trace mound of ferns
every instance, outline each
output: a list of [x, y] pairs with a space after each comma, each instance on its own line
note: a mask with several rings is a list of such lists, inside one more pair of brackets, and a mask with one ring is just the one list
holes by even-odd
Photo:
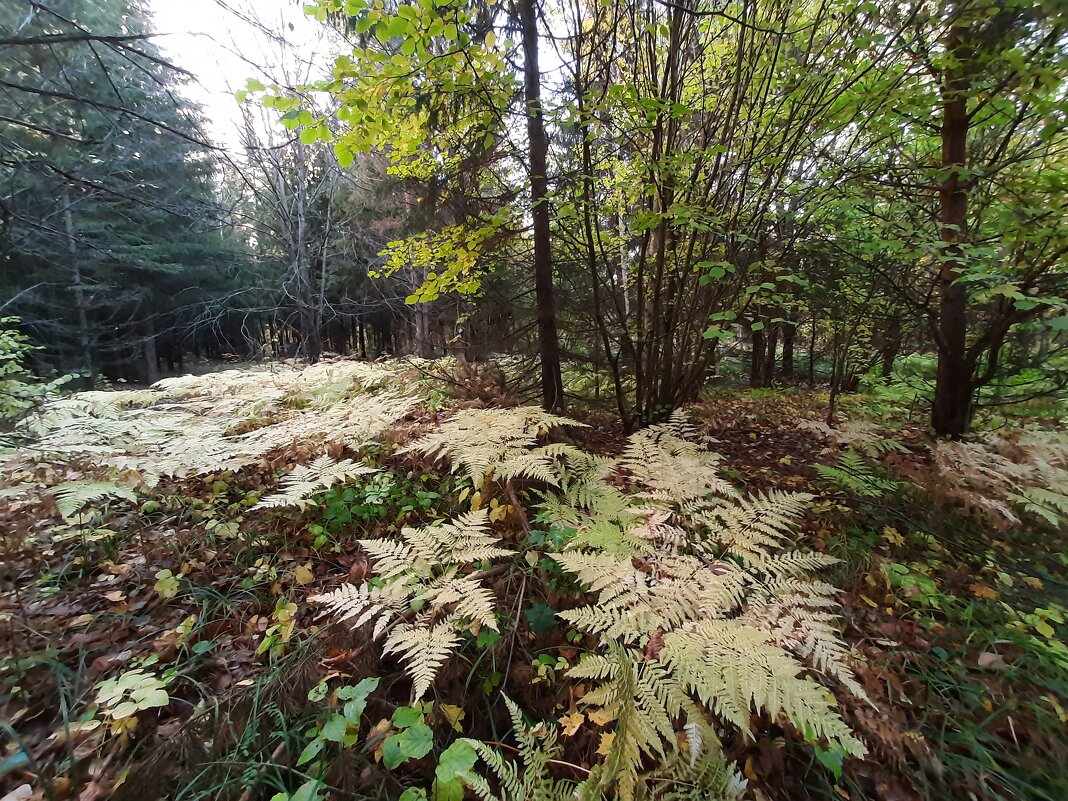
[[[300, 368], [276, 365], [271, 369], [230, 370], [218, 373], [164, 379], [147, 390], [78, 393], [53, 400], [20, 424], [20, 433], [34, 441], [34, 448], [12, 453], [3, 463], [6, 471], [27, 470], [42, 462], [75, 463], [91, 477], [55, 488], [51, 493], [61, 514], [69, 520], [91, 504], [107, 499], [135, 501], [135, 490], [154, 487], [162, 477], [201, 475], [236, 469], [262, 461], [269, 453], [298, 444], [320, 450], [330, 441], [360, 448], [385, 432], [418, 402], [383, 385], [398, 372], [396, 366], [343, 361]], [[362, 463], [320, 456], [307, 465], [299, 465], [281, 480], [278, 490], [261, 500], [260, 507], [305, 506], [311, 495], [337, 483], [375, 471]], [[42, 487], [28, 484], [5, 489], [4, 496], [15, 498], [38, 492]]]
[[[777, 492], [744, 497], [717, 474], [719, 457], [708, 451], [682, 417], [635, 433], [618, 459], [592, 455], [570, 445], [537, 444], [550, 427], [574, 423], [535, 409], [462, 411], [410, 449], [450, 459], [454, 469], [466, 471], [477, 485], [525, 479], [542, 487], [541, 514], [577, 533], [563, 550], [550, 555], [590, 593], [589, 605], [558, 613], [568, 624], [595, 637], [601, 645], [570, 670], [569, 677], [591, 687], [580, 702], [613, 727], [610, 755], [579, 788], [586, 798], [610, 792], [627, 801], [655, 776], [644, 768], [683, 763], [698, 771], [723, 762], [716, 731], [726, 723], [751, 736], [754, 713], [789, 722], [809, 739], [857, 756], [866, 752], [837, 713], [833, 697], [815, 678], [821, 675], [864, 697], [848, 665], [848, 650], [835, 629], [835, 588], [810, 576], [835, 559], [799, 551], [789, 546], [810, 496]], [[364, 540], [378, 579], [371, 585], [347, 585], [314, 600], [358, 626], [376, 620], [374, 636], [386, 636], [386, 650], [402, 652], [419, 698], [429, 689], [437, 671], [473, 624], [497, 628], [491, 591], [482, 585], [482, 566], [495, 559], [517, 558], [491, 535], [485, 515], [476, 513], [442, 526], [403, 530], [398, 540]], [[526, 788], [530, 781], [485, 748], [477, 749], [503, 784]], [[487, 785], [474, 788], [485, 798], [493, 797]], [[708, 786], [699, 797], [723, 796]], [[525, 760], [534, 744], [522, 739]], [[711, 771], [722, 784], [723, 772]]]

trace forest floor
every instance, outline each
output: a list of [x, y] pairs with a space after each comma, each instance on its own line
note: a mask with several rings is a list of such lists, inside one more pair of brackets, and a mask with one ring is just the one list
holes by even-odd
[[[0, 761], [0, 799], [267, 799], [303, 775], [295, 763], [316, 723], [315, 689], [325, 678], [381, 674], [381, 657], [347, 627], [328, 625], [306, 599], [368, 572], [355, 539], [455, 513], [468, 494], [446, 466], [398, 448], [480, 394], [423, 379], [420, 401], [384, 432], [369, 458], [388, 470], [389, 480], [359, 479], [316, 494], [306, 508], [252, 509], [283, 467], [307, 460], [325, 440], [272, 449], [242, 468], [160, 481], [135, 499], [101, 496], [63, 515], [55, 488], [87, 479], [87, 454], [60, 463], [38, 459], [25, 449], [12, 455], [0, 508], [4, 555], [0, 609]], [[878, 407], [863, 395], [845, 399], [840, 430], [825, 427], [827, 395], [803, 389], [749, 390], [724, 388], [712, 392], [688, 413], [724, 459], [722, 477], [750, 491], [785, 490], [815, 493], [799, 545], [840, 558], [825, 578], [841, 589], [843, 632], [870, 703], [842, 694], [843, 717], [870, 749], [863, 760], [814, 749], [797, 733], [765, 719], [753, 739], [727, 738], [724, 747], [748, 782], [748, 797], [759, 799], [950, 799], [1058, 801], [1068, 797], [1068, 651], [1064, 616], [1068, 598], [1068, 556], [1063, 529], [1016, 510], [999, 492], [995, 468], [1034, 459], [1034, 449], [1001, 432], [1023, 451], [980, 464], [972, 457], [997, 450], [983, 440], [940, 451], [900, 409]], [[458, 732], [496, 742], [506, 738], [495, 702], [501, 689], [533, 714], [566, 719], [575, 701], [557, 677], [583, 647], [552, 614], [576, 599], [550, 586], [516, 588], [502, 575], [498, 593], [514, 606], [517, 635], [496, 645], [491, 665], [455, 659], [439, 675], [425, 719], [440, 742]], [[382, 744], [409, 689], [393, 678], [396, 691], [372, 702], [374, 725], [361, 748], [340, 750], [330, 780], [337, 797], [393, 797], [433, 773], [433, 761], [415, 758], [396, 771], [382, 767]], [[593, 452], [617, 452], [625, 438], [612, 417], [578, 410], [573, 416], [589, 424], [574, 440]], [[564, 771], [597, 761], [598, 740], [578, 734], [568, 738]], [[236, 420], [231, 432], [271, 425], [269, 408]], [[326, 436], [324, 446], [338, 458], [347, 451]], [[45, 489], [21, 497], [16, 490], [32, 483]], [[845, 451], [865, 457], [847, 470]], [[1066, 451], [1055, 437], [1051, 464]]]

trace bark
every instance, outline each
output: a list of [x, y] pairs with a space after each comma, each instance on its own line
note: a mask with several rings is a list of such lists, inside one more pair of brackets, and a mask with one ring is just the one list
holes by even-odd
[[785, 379], [792, 379], [794, 375], [794, 352], [796, 332], [796, 323], [793, 319], [784, 325], [782, 338], [783, 344], [782, 351], [781, 376]]
[[895, 316], [888, 320], [884, 334], [880, 356], [881, 360], [881, 375], [884, 380], [889, 380], [892, 376], [894, 364], [901, 349], [902, 341], [902, 328], [900, 318]]
[[762, 328], [761, 330], [753, 330], [751, 333], [752, 347], [750, 371], [750, 386], [755, 388], [764, 386], [764, 370], [766, 355], [766, 337]]
[[964, 264], [962, 245], [966, 232], [968, 200], [968, 190], [960, 173], [966, 167], [969, 124], [967, 103], [970, 80], [966, 71], [965, 30], [955, 25], [947, 36], [946, 49], [957, 56], [958, 65], [949, 70], [942, 91], [943, 114], [941, 134], [943, 179], [939, 188], [939, 218], [943, 248], [938, 278], [939, 310], [935, 335], [938, 351], [935, 394], [932, 411], [932, 427], [938, 436], [959, 438], [967, 432], [972, 415], [973, 367], [968, 358], [966, 348], [967, 320], [967, 296], [964, 286], [956, 281]]
[[767, 347], [763, 377], [764, 385], [768, 386], [772, 385], [777, 357], [778, 343], [779, 325], [775, 324], [770, 327], [767, 338]]
[[518, 6], [524, 53], [524, 83], [529, 149], [529, 160], [533, 232], [536, 308], [541, 366], [542, 405], [548, 410], [558, 409], [562, 405], [563, 397], [559, 340], [556, 326], [548, 196], [547, 165], [548, 145], [540, 97], [541, 88], [540, 83], [536, 0], [519, 0]]
[[65, 186], [63, 191], [64, 199], [64, 221], [68, 250], [71, 259], [72, 281], [77, 319], [80, 366], [86, 375], [89, 387], [93, 386], [93, 367], [89, 333], [87, 308], [74, 230], [69, 187]]

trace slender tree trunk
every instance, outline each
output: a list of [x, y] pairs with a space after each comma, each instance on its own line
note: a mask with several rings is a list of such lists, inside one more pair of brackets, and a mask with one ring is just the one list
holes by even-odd
[[950, 31], [946, 45], [947, 52], [957, 58], [959, 64], [949, 68], [941, 93], [943, 105], [942, 138], [942, 180], [939, 190], [939, 219], [944, 246], [938, 279], [939, 295], [939, 311], [935, 335], [938, 352], [935, 394], [931, 419], [932, 427], [939, 436], [958, 438], [965, 434], [970, 424], [972, 409], [973, 369], [966, 352], [967, 317], [967, 296], [964, 286], [957, 281], [965, 262], [961, 245], [966, 235], [968, 191], [961, 174], [966, 166], [969, 125], [967, 102], [970, 83], [966, 68], [964, 29], [954, 26]]
[[145, 320], [144, 329], [144, 353], [146, 372], [146, 380], [149, 385], [156, 383], [160, 379], [159, 368], [159, 362], [156, 344], [156, 334], [154, 321], [151, 316]]
[[902, 330], [900, 317], [894, 316], [887, 321], [881, 351], [881, 377], [887, 381], [892, 377], [893, 370], [896, 359], [901, 349], [902, 339]]
[[781, 370], [781, 376], [785, 379], [792, 379], [794, 375], [794, 352], [796, 332], [796, 316], [792, 314], [790, 322], [784, 324], [783, 331], [783, 340]]
[[547, 168], [548, 146], [540, 97], [540, 81], [536, 0], [519, 0], [518, 5], [524, 52], [524, 81], [528, 138], [533, 232], [536, 308], [541, 366], [542, 404], [548, 411], [562, 406], [563, 398], [559, 340], [556, 326], [548, 196]]
[[766, 355], [766, 338], [763, 329], [751, 331], [752, 351], [751, 356], [750, 375], [749, 379], [750, 387], [760, 387], [764, 386], [764, 370]]
[[767, 338], [767, 349], [763, 374], [763, 378], [765, 386], [771, 386], [773, 382], [777, 357], [779, 325], [775, 324], [770, 327]]
[[84, 292], [80, 263], [74, 231], [70, 191], [68, 186], [64, 186], [63, 195], [64, 210], [63, 214], [68, 251], [71, 261], [72, 281], [77, 319], [80, 366], [86, 375], [89, 386], [93, 386], [93, 370], [88, 321], [87, 308]]

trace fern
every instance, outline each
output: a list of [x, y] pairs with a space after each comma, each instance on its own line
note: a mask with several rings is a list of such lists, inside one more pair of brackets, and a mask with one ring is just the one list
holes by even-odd
[[[460, 634], [478, 625], [497, 630], [493, 593], [482, 585], [477, 575], [460, 576], [460, 567], [514, 555], [514, 551], [500, 547], [490, 531], [486, 509], [465, 514], [453, 522], [416, 529], [404, 528], [397, 539], [366, 539], [359, 542], [371, 558], [380, 582], [373, 586], [343, 585], [330, 593], [312, 597], [310, 601], [324, 606], [343, 621], [354, 620], [354, 628], [375, 621], [373, 639], [385, 636], [384, 653], [398, 653], [404, 661], [413, 683], [414, 698], [420, 698], [427, 692], [438, 670], [460, 643]], [[422, 610], [413, 619], [410, 613], [412, 607]]]
[[593, 800], [594, 796], [583, 786], [573, 781], [554, 779], [549, 770], [550, 761], [563, 750], [558, 743], [558, 731], [554, 726], [543, 724], [528, 727], [519, 708], [511, 699], [503, 696], [512, 722], [512, 732], [518, 744], [519, 766], [507, 758], [497, 749], [480, 740], [464, 739], [483, 760], [500, 789], [500, 795], [496, 794], [488, 781], [478, 776], [469, 781], [475, 794], [485, 801], [557, 801], [570, 798]]
[[632, 798], [644, 761], [675, 759], [676, 731], [685, 731], [695, 760], [718, 748], [713, 726], [723, 719], [751, 734], [751, 715], [760, 711], [787, 720], [814, 739], [834, 741], [853, 754], [864, 751], [834, 709], [826, 691], [805, 674], [815, 668], [864, 698], [849, 666], [849, 652], [835, 629], [834, 588], [808, 576], [837, 560], [788, 548], [811, 496], [777, 492], [743, 497], [717, 474], [718, 458], [680, 436], [678, 421], [633, 434], [622, 457], [613, 464], [579, 468], [561, 498], [548, 498], [542, 510], [579, 530], [566, 551], [551, 556], [595, 596], [590, 604], [557, 613], [570, 624], [600, 637], [606, 652], [586, 658], [569, 675], [596, 683], [582, 700], [616, 722], [613, 750], [601, 769], [621, 799]]
[[879, 424], [868, 420], [854, 419], [845, 422], [836, 429], [821, 421], [803, 420], [797, 425], [799, 429], [811, 431], [831, 441], [836, 447], [859, 453], [872, 458], [880, 457], [892, 453], [907, 453], [908, 449], [898, 440], [889, 436]]
[[1040, 487], [1030, 487], [1019, 493], [1009, 493], [1008, 499], [1018, 504], [1024, 512], [1031, 514], [1044, 520], [1054, 527], [1058, 527], [1068, 521], [1068, 494]]
[[88, 504], [108, 498], [117, 498], [133, 502], [137, 500], [137, 495], [130, 487], [106, 481], [75, 481], [69, 482], [54, 490], [54, 494], [57, 510], [67, 520], [73, 520], [81, 511]]
[[293, 506], [304, 509], [310, 502], [310, 496], [335, 484], [360, 476], [378, 472], [375, 468], [347, 459], [338, 462], [323, 454], [308, 465], [297, 465], [292, 472], [283, 478], [278, 492], [267, 496], [260, 500], [254, 508]]
[[870, 464], [854, 451], [848, 450], [841, 454], [835, 465], [815, 464], [814, 468], [823, 479], [831, 484], [861, 497], [876, 498], [900, 488], [899, 482], [879, 476]]
[[454, 471], [464, 470], [477, 488], [481, 487], [490, 476], [503, 482], [519, 478], [531, 478], [555, 485], [559, 482], [554, 456], [559, 452], [547, 448], [537, 449], [538, 438], [554, 427], [584, 425], [569, 419], [553, 415], [533, 406], [510, 409], [463, 410], [442, 424], [438, 431], [428, 434], [407, 447], [404, 451], [415, 451], [434, 458], [449, 457]]

